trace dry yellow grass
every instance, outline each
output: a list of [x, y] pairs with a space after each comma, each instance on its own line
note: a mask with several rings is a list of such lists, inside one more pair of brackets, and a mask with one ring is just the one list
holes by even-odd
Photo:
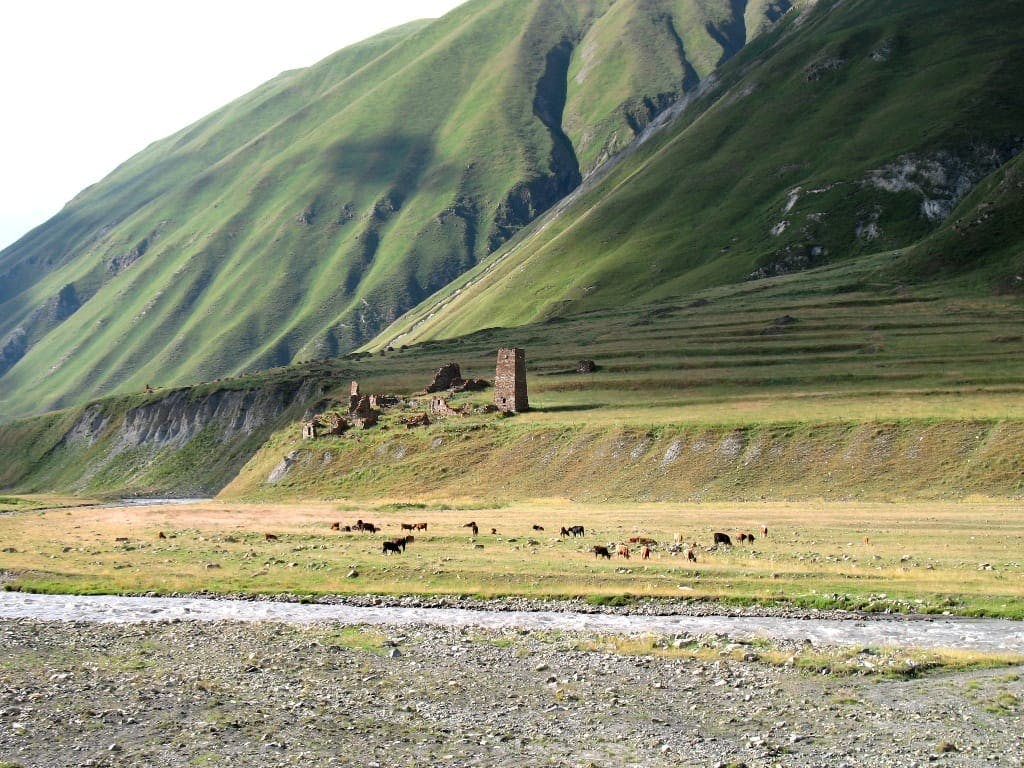
[[[3, 568], [19, 574], [12, 588], [47, 591], [122, 592], [385, 593], [582, 596], [598, 601], [625, 596], [714, 599], [738, 602], [790, 602], [808, 606], [908, 610], [1017, 616], [1024, 614], [1024, 513], [1015, 503], [999, 502], [888, 504], [739, 504], [587, 506], [549, 499], [505, 508], [422, 507], [394, 502], [381, 506], [344, 508], [328, 503], [255, 505], [213, 501], [196, 504], [19, 512], [0, 517], [0, 541], [4, 542]], [[631, 559], [599, 560], [590, 549], [596, 544], [620, 544], [638, 535], [656, 539], [650, 560], [641, 560], [636, 545]], [[403, 534], [400, 523], [428, 522], [404, 555], [383, 555], [381, 541]], [[755, 543], [712, 549], [713, 532], [757, 534]], [[352, 525], [358, 519], [374, 522], [383, 529], [377, 534], [330, 531], [331, 522]], [[676, 537], [696, 545], [697, 564], [669, 549]], [[560, 526], [585, 525], [585, 538], [560, 538]], [[464, 524], [476, 521], [480, 535], [474, 538]], [[761, 524], [770, 530], [766, 539], [759, 534]]]
[[664, 637], [643, 637], [607, 636], [581, 643], [581, 649], [629, 655], [713, 661], [725, 658], [735, 661], [751, 661], [772, 666], [789, 666], [815, 672], [837, 675], [872, 675], [910, 677], [936, 670], [948, 671], [1000, 667], [1016, 667], [1024, 664], [1024, 655], [1018, 653], [977, 651], [939, 648], [931, 649], [884, 647], [865, 649], [857, 647], [815, 647], [804, 644], [797, 648], [785, 647], [765, 638], [742, 644], [715, 637], [695, 639], [680, 644], [670, 644]]

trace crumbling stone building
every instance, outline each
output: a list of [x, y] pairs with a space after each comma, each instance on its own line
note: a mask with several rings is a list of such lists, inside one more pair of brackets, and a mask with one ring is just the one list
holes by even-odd
[[498, 352], [494, 386], [494, 405], [500, 410], [506, 412], [521, 412], [529, 409], [527, 390], [525, 356], [525, 350], [520, 348], [501, 348]]

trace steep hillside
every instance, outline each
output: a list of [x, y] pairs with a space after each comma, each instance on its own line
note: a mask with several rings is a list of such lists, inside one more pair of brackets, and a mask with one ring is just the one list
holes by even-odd
[[395, 318], [484, 258], [577, 185], [594, 165], [629, 142], [654, 116], [688, 92], [788, 8], [789, 0], [530, 0], [472, 0], [438, 21], [409, 24], [349, 48], [308, 69], [286, 73], [177, 134], [154, 144], [71, 201], [57, 216], [0, 253], [0, 418], [80, 401], [101, 393], [188, 382], [347, 352], [370, 339]]
[[[635, 304], [688, 294], [711, 286], [752, 281], [915, 245], [910, 261], [894, 258], [890, 278], [917, 282], [958, 276], [961, 288], [984, 291], [1018, 289], [1024, 246], [1020, 228], [1018, 170], [1003, 169], [1024, 147], [1024, 52], [1016, 33], [1024, 22], [1024, 5], [989, 0], [968, 4], [947, 0], [850, 0], [804, 4], [718, 70], [670, 113], [675, 117], [597, 173], [573, 196], [516, 240], [392, 325], [370, 348], [459, 335], [490, 326], [512, 326], [581, 311]], [[999, 197], [988, 204], [969, 195], [975, 188]], [[975, 221], [982, 204], [984, 221], [966, 231], [955, 223]]]

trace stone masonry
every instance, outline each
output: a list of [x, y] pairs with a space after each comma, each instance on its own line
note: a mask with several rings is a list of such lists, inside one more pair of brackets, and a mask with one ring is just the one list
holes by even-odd
[[494, 403], [502, 412], [521, 412], [529, 409], [526, 378], [525, 350], [518, 348], [501, 348], [498, 352], [495, 378], [494, 383]]

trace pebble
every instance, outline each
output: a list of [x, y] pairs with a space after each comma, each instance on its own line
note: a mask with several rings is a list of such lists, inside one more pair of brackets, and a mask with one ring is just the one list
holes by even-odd
[[[769, 766], [782, 756], [791, 768], [831, 765], [879, 766], [925, 764], [941, 740], [978, 762], [988, 754], [1019, 755], [1021, 744], [1011, 723], [1020, 721], [1020, 708], [1000, 717], [983, 708], [1003, 691], [1024, 702], [1024, 680], [1010, 680], [1006, 670], [988, 670], [891, 681], [874, 676], [833, 678], [752, 662], [641, 657], [581, 649], [601, 639], [584, 632], [408, 625], [382, 636], [380, 628], [365, 627], [370, 643], [346, 645], [331, 622], [300, 626], [270, 622], [170, 621], [127, 624], [0, 619], [0, 762], [52, 766], [143, 764], [157, 768], [175, 768], [211, 762], [239, 765], [449, 765], [506, 768], [524, 765]], [[664, 642], [720, 649], [734, 644], [727, 636], [665, 637]], [[389, 663], [406, 655], [416, 663]]]

